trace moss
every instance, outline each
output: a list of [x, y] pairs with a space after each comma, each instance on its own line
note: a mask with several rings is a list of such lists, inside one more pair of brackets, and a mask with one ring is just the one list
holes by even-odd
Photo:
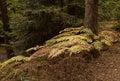
[[100, 50], [104, 49], [103, 48], [103, 46], [102, 42], [98, 41], [96, 41], [92, 43], [95, 48], [95, 49]]
[[72, 54], [77, 54], [83, 51], [88, 51], [89, 52], [92, 48], [93, 50], [93, 46], [92, 45], [87, 43], [86, 41], [80, 39], [78, 40], [73, 39], [75, 40], [71, 41], [70, 41], [59, 43], [52, 46], [58, 47], [53, 49], [50, 51], [50, 53], [48, 57], [53, 57], [51, 58], [55, 57], [60, 56], [58, 55], [64, 54], [68, 52], [68, 54], [74, 53]]
[[31, 58], [29, 57], [19, 56], [15, 56], [17, 57], [14, 57], [0, 64], [2, 65], [0, 65], [1, 67], [0, 66], [1, 69], [14, 62], [18, 62], [21, 61], [26, 62], [31, 60]]
[[[57, 36], [53, 37], [54, 39], [56, 39], [61, 37], [68, 36], [72, 35], [71, 33], [62, 33], [62, 34], [57, 35]], [[73, 35], [74, 35], [74, 34]]]
[[26, 52], [29, 52], [33, 50], [35, 51], [43, 47], [37, 45], [37, 46], [27, 49]]
[[100, 41], [102, 42], [102, 43], [108, 46], [111, 46], [112, 44], [113, 43], [107, 40], [104, 39]]
[[106, 40], [112, 43], [117, 42], [118, 38], [118, 37], [117, 33], [110, 31], [102, 31], [99, 35], [100, 39], [102, 40]]
[[69, 28], [66, 28], [58, 33], [60, 34], [52, 38], [56, 39], [61, 37], [74, 35], [79, 35], [82, 29], [83, 31], [84, 27], [78, 27], [72, 28], [73, 27]]
[[90, 29], [86, 28], [85, 29], [82, 25], [82, 27], [76, 28], [67, 28], [60, 32], [60, 34], [45, 42], [47, 43], [44, 45], [51, 46], [58, 43], [62, 42], [71, 41], [74, 39], [81, 39], [86, 41], [90, 43], [94, 42], [93, 41], [93, 39], [99, 39], [99, 37], [94, 34], [93, 33]]
[[78, 41], [76, 40], [82, 40], [80, 39], [87, 41], [88, 42], [92, 42], [92, 40], [89, 35], [85, 34], [81, 34], [81, 35], [67, 36], [61, 37], [57, 39], [52, 39], [47, 41], [46, 44], [48, 46], [49, 46], [63, 42], [70, 41], [68, 42], [73, 42], [74, 40]]
[[60, 31], [60, 35], [62, 33], [69, 32], [67, 33], [75, 32], [79, 32], [84, 29], [83, 25], [82, 27], [78, 27], [74, 28], [75, 27], [67, 28], [63, 29], [65, 30]]
[[89, 52], [92, 48], [92, 46], [90, 45], [85, 46], [83, 45], [84, 46], [78, 45], [74, 45], [76, 46], [72, 46], [72, 47], [68, 49], [71, 51], [71, 54], [76, 54], [80, 53], [84, 51], [88, 51]]
[[55, 49], [51, 49], [50, 54], [49, 53], [48, 57], [53, 57], [51, 58], [56, 57], [62, 54], [65, 54], [65, 52], [69, 52], [69, 54], [72, 53], [76, 54], [81, 52], [84, 51], [89, 51], [94, 47], [90, 44], [88, 44], [88, 42], [80, 38], [82, 37], [79, 35], [74, 35], [76, 36], [72, 36], [61, 38], [63, 39], [58, 39], [56, 43], [53, 45], [51, 46]]
[[59, 48], [57, 49], [53, 49], [52, 52], [51, 51], [49, 57], [55, 57], [63, 53], [67, 49], [68, 52], [69, 50], [69, 53], [74, 53], [76, 54], [81, 52], [85, 50], [85, 51], [89, 51], [88, 52], [94, 48], [95, 49], [99, 51], [103, 49], [104, 49], [104, 45], [111, 46], [114, 41], [115, 43], [117, 35], [116, 36], [114, 32], [106, 31], [99, 32], [101, 33], [98, 36], [93, 33], [90, 29], [82, 27], [78, 27], [80, 28], [67, 28], [60, 32], [60, 34], [45, 42], [47, 43], [44, 45], [49, 46], [53, 46]]
[[116, 45], [120, 47], [120, 43], [116, 43]]
[[93, 41], [92, 37], [90, 36], [92, 35], [86, 34], [80, 34], [80, 38], [83, 40], [88, 41], [86, 42], [92, 43]]
[[58, 50], [55, 49], [51, 50], [50, 55], [49, 53], [48, 58], [53, 58], [65, 53], [65, 52], [67, 49], [68, 48], [64, 49], [66, 48], [62, 49], [56, 49]]
[[95, 34], [88, 28], [83, 28], [85, 29], [81, 30], [81, 33], [85, 33], [91, 35]]

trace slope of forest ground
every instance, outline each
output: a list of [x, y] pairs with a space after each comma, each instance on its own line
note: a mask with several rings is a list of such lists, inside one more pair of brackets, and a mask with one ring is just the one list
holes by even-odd
[[96, 60], [95, 60], [90, 63], [88, 68], [94, 76], [95, 77], [95, 81], [119, 81], [120, 79], [120, 47], [116, 46], [112, 46], [108, 51], [101, 52], [102, 55]]
[[[14, 58], [1, 64], [0, 77], [0, 81], [47, 81], [119, 81], [120, 79], [120, 49], [119, 42], [116, 44], [113, 43], [112, 46], [109, 47], [105, 45], [106, 46], [101, 46], [101, 42], [99, 42], [106, 34], [103, 35], [100, 39], [91, 33], [91, 31], [87, 30], [87, 32], [95, 40], [91, 43], [91, 38], [87, 37], [86, 36], [86, 30], [82, 31], [82, 37], [79, 38], [75, 35], [81, 35], [80, 28], [75, 28], [77, 29], [70, 28], [72, 29], [68, 29], [61, 32], [65, 33], [54, 37], [56, 39], [63, 36], [63, 37], [66, 36], [73, 35], [73, 37], [71, 37], [76, 39], [77, 40], [72, 39], [68, 37], [68, 40], [66, 37], [62, 39], [57, 40], [51, 40], [47, 41], [48, 46], [42, 47], [30, 57], [24, 57], [20, 56], [16, 58]], [[104, 31], [109, 30], [108, 36], [111, 35], [111, 36], [106, 38], [111, 39], [109, 43], [109, 41], [104, 41], [102, 42], [108, 44], [106, 45], [110, 45], [110, 43], [114, 41], [114, 34], [119, 34], [118, 32], [111, 28], [113, 25], [108, 25], [101, 28], [102, 32], [104, 29]], [[96, 54], [99, 50], [99, 57], [92, 54]], [[92, 49], [94, 45], [95, 47], [98, 51], [96, 51]], [[85, 41], [85, 42], [81, 40], [80, 39], [86, 40]], [[80, 44], [80, 47], [82, 48], [79, 48], [78, 44]], [[96, 41], [96, 42], [93, 46], [93, 43], [94, 42]], [[71, 52], [67, 50], [67, 49], [71, 50]], [[88, 50], [92, 50], [91, 52]], [[28, 51], [31, 50], [30, 48]], [[105, 47], [105, 49], [102, 48]], [[113, 34], [113, 39], [112, 37]], [[95, 45], [97, 44], [98, 46]], [[85, 51], [80, 51], [83, 50]], [[85, 31], [85, 35], [84, 33]]]

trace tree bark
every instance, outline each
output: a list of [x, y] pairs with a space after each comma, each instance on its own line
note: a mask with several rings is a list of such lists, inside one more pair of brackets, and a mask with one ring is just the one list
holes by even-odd
[[92, 30], [94, 34], [98, 34], [98, 23], [97, 19], [98, 13], [98, 0], [85, 0], [85, 19], [84, 26], [91, 29]]
[[9, 24], [9, 20], [8, 13], [6, 0], [0, 0], [0, 4], [1, 16], [3, 24], [3, 27], [4, 31], [10, 31]]
[[[5, 44], [9, 44], [9, 37], [5, 32], [7, 31], [8, 32], [12, 31], [10, 30], [9, 21], [8, 13], [6, 0], [0, 0], [0, 5], [1, 19], [2, 19], [4, 34], [3, 32], [4, 36], [5, 41], [4, 39]], [[9, 48], [11, 47], [8, 48], [7, 46], [6, 49], [7, 53], [6, 53], [8, 58], [11, 57]]]

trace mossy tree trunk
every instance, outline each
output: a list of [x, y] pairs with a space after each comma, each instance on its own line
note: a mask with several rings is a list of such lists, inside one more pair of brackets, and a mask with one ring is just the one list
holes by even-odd
[[93, 32], [93, 33], [98, 34], [98, 23], [97, 19], [98, 13], [98, 0], [85, 0], [85, 19], [84, 26], [91, 29]]

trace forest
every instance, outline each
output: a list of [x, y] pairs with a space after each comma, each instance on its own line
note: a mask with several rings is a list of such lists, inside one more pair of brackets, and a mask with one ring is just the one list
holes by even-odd
[[120, 0], [0, 0], [0, 81], [120, 81]]

